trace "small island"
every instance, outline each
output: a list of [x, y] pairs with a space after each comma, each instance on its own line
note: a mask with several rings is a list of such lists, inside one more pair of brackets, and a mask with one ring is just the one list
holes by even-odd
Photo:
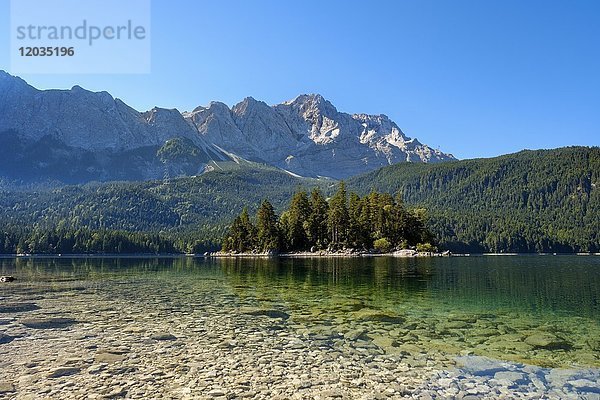
[[246, 207], [233, 221], [223, 240], [222, 249], [216, 256], [272, 255], [327, 255], [393, 254], [409, 256], [419, 254], [433, 255], [437, 252], [433, 236], [426, 226], [426, 213], [424, 208], [406, 209], [400, 197], [374, 191], [363, 197], [353, 192], [348, 195], [344, 182], [342, 180], [337, 191], [330, 199], [326, 199], [318, 188], [313, 189], [310, 194], [303, 190], [296, 192], [292, 197], [288, 208], [279, 216], [270, 202], [266, 199], [260, 204], [253, 222]]

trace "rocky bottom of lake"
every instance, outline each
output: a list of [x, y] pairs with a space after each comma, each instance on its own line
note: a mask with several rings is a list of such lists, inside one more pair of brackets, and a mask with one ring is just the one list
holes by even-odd
[[[284, 300], [258, 298], [219, 279], [165, 281], [140, 277], [128, 280], [94, 281], [63, 280], [42, 284], [18, 283], [0, 292], [0, 398], [31, 399], [55, 398], [68, 399], [158, 398], [163, 399], [306, 399], [394, 399], [399, 398], [434, 399], [496, 399], [500, 398], [549, 399], [600, 399], [600, 372], [594, 365], [597, 360], [597, 342], [573, 343], [551, 329], [508, 329], [485, 315], [453, 314], [422, 322], [419, 315], [412, 316], [370, 307], [350, 299], [336, 307], [289, 307]], [[587, 355], [588, 362], [573, 368], [575, 358]], [[474, 326], [481, 332], [476, 335], [466, 335]], [[476, 352], [478, 341], [488, 352]], [[491, 356], [505, 353], [504, 361]], [[560, 369], [543, 365], [546, 360]]]

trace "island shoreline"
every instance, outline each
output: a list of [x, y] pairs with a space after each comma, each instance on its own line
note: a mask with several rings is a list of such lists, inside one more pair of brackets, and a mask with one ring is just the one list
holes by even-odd
[[258, 253], [224, 253], [215, 252], [206, 254], [194, 253], [164, 253], [160, 254], [144, 253], [117, 253], [95, 254], [77, 253], [79, 254], [0, 254], [0, 259], [36, 259], [75, 258], [79, 259], [84, 258], [127, 258], [131, 259], [144, 258], [162, 258], [166, 259], [175, 258], [277, 258], [350, 258], [367, 257], [418, 258], [453, 257], [495, 257], [536, 256], [600, 256], [600, 253], [452, 253], [448, 254], [438, 253], [419, 253], [416, 255], [402, 255], [391, 253], [369, 253], [365, 252], [355, 253], [321, 253], [317, 252], [283, 253], [276, 254]]

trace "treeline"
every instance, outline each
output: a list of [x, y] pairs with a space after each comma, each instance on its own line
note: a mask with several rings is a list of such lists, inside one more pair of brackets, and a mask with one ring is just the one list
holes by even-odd
[[90, 230], [85, 228], [73, 229], [61, 227], [53, 229], [25, 229], [14, 227], [6, 228], [0, 232], [0, 254], [133, 254], [199, 253], [214, 250], [218, 248], [216, 243], [186, 236], [180, 237], [151, 233], [134, 232], [107, 230]]
[[299, 186], [310, 187], [320, 184], [324, 187], [328, 184], [312, 179], [298, 179], [284, 172], [271, 169], [253, 169], [249, 168], [213, 171], [197, 177], [158, 181], [94, 183], [53, 188], [35, 188], [4, 190], [0, 189], [0, 236], [5, 230], [21, 235], [25, 229], [28, 234], [35, 230], [51, 231], [62, 227], [74, 231], [81, 229], [97, 232], [101, 231], [158, 233], [171, 239], [175, 247], [185, 252], [197, 246], [197, 242], [217, 243], [219, 248], [227, 226], [235, 215], [234, 210], [240, 210], [247, 204], [251, 212], [255, 211], [263, 198], [270, 198], [277, 209], [286, 203]]
[[31, 254], [128, 253], [155, 253], [159, 252], [198, 253], [219, 250], [229, 221], [235, 215], [231, 210], [239, 210], [246, 204], [254, 211], [263, 197], [270, 197], [278, 206], [288, 200], [300, 183], [309, 185], [315, 180], [303, 180], [273, 169], [260, 169], [240, 168], [229, 170], [211, 172], [198, 177], [176, 179], [164, 181], [94, 183], [53, 188], [25, 188], [9, 190], [0, 190], [0, 254], [27, 253]]
[[244, 253], [253, 252], [264, 253], [284, 251], [288, 252], [324, 249], [334, 251], [346, 248], [365, 250], [375, 249], [382, 252], [415, 246], [422, 250], [430, 251], [434, 250], [433, 237], [425, 225], [425, 210], [421, 209], [407, 210], [400, 199], [385, 193], [372, 192], [362, 198], [355, 193], [347, 194], [344, 182], [341, 182], [336, 192], [328, 202], [318, 188], [313, 189], [310, 195], [305, 191], [299, 191], [294, 194], [287, 209], [278, 217], [274, 208], [268, 200], [264, 200], [258, 209], [253, 222], [246, 208], [233, 221], [223, 241], [222, 252]]
[[427, 164], [406, 163], [393, 165], [349, 180], [347, 185], [360, 193], [367, 193], [374, 188], [400, 194], [407, 204], [418, 204], [427, 208], [429, 216], [428, 226], [442, 247], [455, 252], [600, 252], [600, 148], [571, 147], [551, 150], [526, 151], [494, 158]]
[[[421, 206], [427, 209], [427, 227], [433, 234], [439, 247], [456, 252], [600, 252], [600, 148], [573, 147], [551, 150], [527, 151], [495, 158], [430, 164], [402, 163], [347, 180], [348, 190], [364, 197], [347, 196], [346, 203], [350, 227], [339, 230], [335, 238], [327, 225], [335, 189], [329, 180], [301, 179], [271, 168], [257, 169], [253, 166], [209, 172], [198, 177], [146, 182], [118, 182], [42, 188], [34, 187], [8, 189], [9, 182], [0, 182], [0, 253], [16, 253], [20, 242], [22, 252], [106, 252], [129, 247], [136, 249], [121, 252], [153, 252], [157, 247], [155, 238], [168, 242], [178, 252], [204, 252], [220, 248], [230, 222], [245, 205], [253, 216], [263, 198], [268, 198], [276, 210], [279, 250], [338, 247], [372, 248], [377, 240], [397, 248], [398, 242], [381, 223], [363, 222], [382, 220], [365, 211], [367, 203], [403, 204], [407, 207]], [[301, 188], [321, 188], [324, 197], [332, 197], [326, 212], [322, 210], [314, 215], [327, 215], [325, 224], [306, 219], [306, 197], [312, 208], [313, 194], [293, 196]], [[290, 212], [288, 205], [292, 196], [299, 205], [300, 212]], [[384, 194], [369, 194], [374, 191], [392, 193], [394, 197]], [[364, 215], [357, 219], [357, 208]], [[98, 239], [98, 235], [115, 239]], [[242, 247], [254, 248], [253, 244]]]

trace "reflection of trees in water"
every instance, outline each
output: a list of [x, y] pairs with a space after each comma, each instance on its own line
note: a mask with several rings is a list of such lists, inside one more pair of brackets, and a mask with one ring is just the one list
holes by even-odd
[[223, 272], [227, 281], [233, 285], [251, 288], [266, 297], [270, 294], [279, 296], [287, 290], [287, 297], [310, 295], [323, 298], [339, 296], [350, 297], [359, 297], [364, 300], [392, 304], [408, 300], [443, 309], [465, 310], [469, 309], [474, 312], [487, 312], [518, 311], [530, 313], [544, 313], [556, 311], [564, 311], [572, 315], [600, 318], [600, 258], [554, 257], [543, 258], [532, 256], [527, 257], [416, 258], [396, 258], [386, 257], [362, 258], [233, 259], [221, 259], [217, 261]]
[[18, 275], [22, 279], [30, 281], [53, 281], [73, 279], [83, 280], [94, 279], [116, 278], [128, 276], [170, 276], [174, 274], [195, 275], [199, 273], [206, 274], [218, 273], [216, 263], [204, 262], [188, 257], [166, 258], [149, 257], [145, 258], [112, 258], [106, 257], [82, 258], [56, 257], [54, 258], [22, 258], [0, 259], [0, 270], [3, 275]]
[[440, 262], [436, 260], [435, 274], [430, 283], [430, 290], [436, 299], [448, 301], [455, 305], [459, 304], [480, 310], [516, 310], [533, 313], [540, 313], [553, 311], [567, 313], [573, 316], [582, 316], [600, 318], [600, 259], [593, 257], [554, 257], [525, 256], [521, 257], [486, 257], [454, 258]]
[[190, 257], [168, 258], [75, 258], [61, 257], [59, 258], [34, 258], [0, 259], [0, 271], [4, 274], [15, 275], [18, 279], [16, 284], [0, 288], [4, 290], [22, 294], [41, 295], [48, 293], [77, 290], [97, 292], [114, 300], [130, 301], [141, 304], [150, 298], [155, 302], [169, 306], [181, 306], [188, 303], [192, 304], [207, 293], [207, 288], [217, 291], [222, 290], [224, 284], [215, 281], [223, 281], [223, 275], [214, 262], [199, 262]]
[[342, 285], [350, 287], [362, 287], [366, 286], [383, 287], [403, 286], [408, 281], [422, 275], [424, 271], [417, 269], [415, 265], [397, 265], [393, 259], [385, 258], [362, 259], [332, 258], [287, 258], [283, 259], [269, 258], [233, 258], [219, 259], [218, 263], [225, 274], [232, 282], [242, 282], [260, 284], [270, 284], [329, 285]]
[[264, 300], [270, 298], [274, 301], [285, 299], [292, 301], [296, 298], [311, 298], [315, 301], [331, 299], [338, 297], [354, 298], [366, 301], [389, 297], [396, 298], [410, 296], [413, 292], [424, 291], [432, 269], [426, 264], [403, 259], [385, 257], [373, 258], [332, 258], [285, 258], [281, 259], [245, 258], [219, 259], [218, 262], [226, 278], [240, 295], [249, 295], [253, 293]]
[[428, 306], [453, 309], [470, 309], [477, 312], [521, 311], [531, 313], [539, 313], [556, 311], [600, 319], [600, 257], [554, 257], [524, 256], [515, 257], [423, 258], [399, 258], [385, 257], [363, 258], [242, 258], [196, 259], [187, 257], [173, 258], [0, 258], [0, 274], [17, 276], [19, 285], [46, 283], [49, 288], [71, 281], [100, 281], [107, 279], [161, 280], [166, 283], [176, 277], [183, 281], [200, 281], [207, 278], [224, 279], [239, 294], [245, 291], [276, 299], [287, 298], [291, 301], [302, 296], [314, 299], [352, 298], [380, 303], [422, 302]]

